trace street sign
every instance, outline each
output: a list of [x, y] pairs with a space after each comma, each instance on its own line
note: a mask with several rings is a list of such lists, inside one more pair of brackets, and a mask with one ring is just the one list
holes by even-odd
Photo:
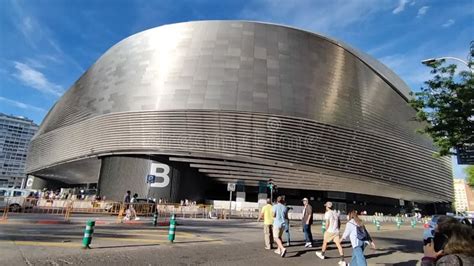
[[156, 177], [155, 175], [147, 175], [146, 177], [146, 181], [147, 185], [149, 183], [155, 183]]
[[230, 191], [235, 191], [236, 185], [235, 183], [228, 183], [227, 186], [227, 190]]
[[457, 150], [457, 161], [459, 165], [463, 164], [464, 165], [473, 165], [474, 163], [474, 144], [463, 144], [465, 145], [458, 146], [456, 150]]
[[404, 206], [405, 204], [404, 200], [400, 199], [399, 200], [399, 204], [400, 206]]

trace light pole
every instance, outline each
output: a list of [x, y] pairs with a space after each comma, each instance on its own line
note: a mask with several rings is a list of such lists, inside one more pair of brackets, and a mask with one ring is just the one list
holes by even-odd
[[451, 57], [447, 56], [445, 57], [432, 58], [426, 59], [421, 61], [422, 64], [429, 65], [437, 61], [438, 60], [445, 60], [449, 59], [458, 61], [462, 63], [468, 67], [472, 74], [473, 72], [474, 74], [474, 70], [472, 67], [471, 68], [467, 62], [461, 59], [455, 57]]

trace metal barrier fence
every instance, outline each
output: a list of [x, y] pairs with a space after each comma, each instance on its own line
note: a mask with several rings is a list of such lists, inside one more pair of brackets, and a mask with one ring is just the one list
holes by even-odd
[[[229, 209], [217, 209], [210, 205], [201, 205], [181, 206], [177, 204], [134, 203], [127, 203], [111, 201], [95, 201], [87, 200], [41, 199], [26, 197], [8, 197], [0, 196], [0, 212], [2, 212], [1, 220], [6, 220], [9, 213], [34, 213], [39, 214], [62, 215], [67, 222], [74, 214], [100, 214], [117, 216], [118, 221], [127, 216], [127, 212], [133, 211], [133, 215], [138, 216], [152, 216], [156, 211], [158, 219], [168, 221], [172, 215], [182, 218], [222, 219], [226, 219], [230, 218]], [[251, 208], [232, 210], [232, 217], [237, 218], [243, 218], [256, 219], [259, 215], [259, 209]], [[374, 216], [360, 215], [359, 217], [366, 222], [372, 222], [376, 220], [380, 222], [391, 222], [395, 223], [398, 219], [405, 220], [412, 220], [412, 218], [389, 216]], [[300, 220], [301, 213], [290, 212], [288, 217], [292, 220]], [[312, 216], [318, 221], [323, 219], [323, 214], [316, 213]], [[346, 215], [340, 215], [342, 221], [346, 221]]]
[[213, 206], [207, 205], [182, 206], [175, 204], [136, 203], [128, 203], [109, 201], [100, 201], [57, 199], [41, 199], [26, 197], [0, 197], [0, 211], [3, 211], [2, 220], [6, 220], [8, 213], [34, 213], [39, 214], [62, 215], [67, 222], [74, 214], [101, 214], [116, 215], [118, 220], [125, 218], [130, 211], [135, 216], [151, 216], [156, 212], [159, 218], [167, 220], [173, 215], [183, 218], [209, 218], [209, 213]]

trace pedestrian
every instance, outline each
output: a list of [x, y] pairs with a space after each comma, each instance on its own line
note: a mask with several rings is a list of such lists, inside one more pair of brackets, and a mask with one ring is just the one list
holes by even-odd
[[263, 219], [264, 225], [264, 233], [265, 249], [268, 250], [272, 249], [273, 239], [273, 213], [272, 209], [273, 207], [269, 198], [267, 198], [265, 207], [264, 205], [257, 220], [258, 222], [262, 219]]
[[136, 213], [135, 206], [138, 202], [137, 203], [138, 195], [139, 194], [135, 193], [132, 198], [130, 202], [130, 219], [133, 218], [136, 220], [140, 220]]
[[313, 212], [312, 207], [309, 203], [308, 199], [304, 197], [302, 201], [304, 206], [303, 210], [302, 223], [304, 235], [305, 244], [305, 248], [311, 248], [313, 243], [313, 238], [311, 230], [311, 226], [313, 223]]
[[129, 189], [124, 196], [123, 203], [124, 208], [125, 212], [126, 216], [125, 214], [124, 220], [130, 220], [130, 208], [131, 196], [131, 192]]
[[349, 212], [349, 219], [347, 223], [342, 237], [339, 241], [350, 239], [351, 245], [353, 249], [352, 252], [352, 257], [350, 265], [357, 266], [366, 266], [367, 264], [364, 254], [365, 243], [368, 241], [374, 250], [375, 248], [375, 244], [369, 234], [364, 225], [362, 220], [358, 217], [356, 209]]
[[424, 256], [421, 261], [421, 266], [448, 265], [460, 266], [465, 265], [474, 265], [474, 230], [468, 225], [463, 224], [453, 217], [443, 216], [438, 219], [438, 223], [435, 229], [434, 236], [429, 243], [424, 246]]
[[325, 252], [327, 248], [328, 243], [333, 241], [336, 245], [338, 249], [340, 255], [340, 259], [338, 263], [340, 265], [345, 265], [343, 249], [340, 243], [340, 234], [339, 230], [340, 224], [339, 216], [337, 214], [333, 209], [333, 203], [328, 201], [323, 205], [327, 208], [324, 217], [325, 222], [326, 220], [326, 227], [327, 229], [324, 234], [323, 239], [323, 243], [321, 252], [316, 252], [316, 255], [321, 259], [325, 259]]
[[129, 190], [125, 192], [127, 193], [125, 194], [123, 202], [126, 203], [124, 204], [130, 203], [131, 199], [131, 191]]
[[285, 257], [286, 253], [286, 248], [284, 248], [282, 240], [282, 235], [285, 228], [285, 221], [288, 217], [288, 211], [286, 207], [282, 204], [284, 199], [280, 196], [278, 196], [277, 199], [277, 204], [273, 206], [273, 215], [274, 219], [273, 224], [273, 233], [274, 241], [275, 241], [277, 245], [277, 250], [276, 248], [275, 253], [279, 254], [281, 257]]

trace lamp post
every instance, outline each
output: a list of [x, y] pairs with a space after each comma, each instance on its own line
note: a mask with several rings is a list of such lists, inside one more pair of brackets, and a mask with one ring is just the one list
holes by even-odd
[[451, 57], [447, 56], [445, 57], [432, 58], [426, 59], [421, 61], [422, 64], [429, 65], [437, 61], [438, 60], [445, 60], [449, 59], [457, 61], [462, 63], [468, 67], [472, 74], [473, 72], [474, 74], [474, 70], [472, 67], [471, 68], [467, 62], [461, 59], [455, 57]]

